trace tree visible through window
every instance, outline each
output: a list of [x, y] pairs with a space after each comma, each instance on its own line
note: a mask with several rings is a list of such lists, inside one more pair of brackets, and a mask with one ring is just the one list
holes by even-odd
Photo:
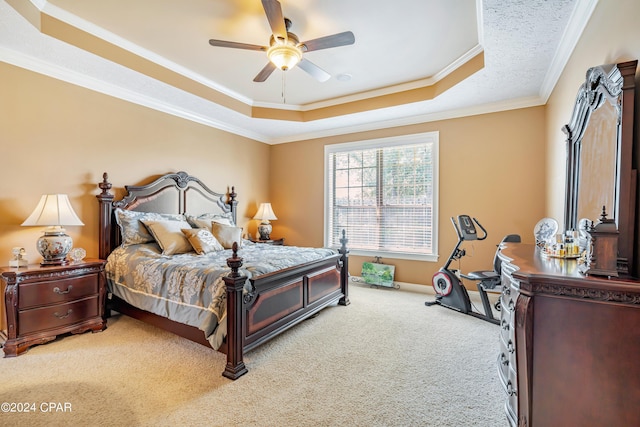
[[326, 206], [325, 234], [328, 246], [339, 246], [342, 229], [346, 230], [348, 245], [352, 252], [357, 253], [411, 258], [430, 259], [436, 255], [436, 221], [438, 132], [327, 146], [325, 150], [325, 164], [326, 182], [325, 186]]

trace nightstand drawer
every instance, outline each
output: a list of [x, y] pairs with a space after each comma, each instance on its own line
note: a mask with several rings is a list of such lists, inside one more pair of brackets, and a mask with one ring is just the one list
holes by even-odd
[[21, 286], [19, 294], [19, 309], [23, 309], [75, 300], [87, 296], [96, 295], [98, 292], [98, 282], [96, 273], [79, 277], [64, 279], [66, 280], [56, 280], [34, 283], [26, 283]]
[[80, 322], [82, 320], [100, 316], [100, 308], [99, 295], [69, 303], [49, 306], [21, 311], [18, 314], [18, 334], [23, 335], [35, 332], [40, 332], [47, 329], [51, 329]]

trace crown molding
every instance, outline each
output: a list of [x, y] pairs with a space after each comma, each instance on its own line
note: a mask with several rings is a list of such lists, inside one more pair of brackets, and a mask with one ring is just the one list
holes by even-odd
[[546, 103], [557, 83], [589, 20], [599, 0], [578, 0], [568, 23], [545, 77], [540, 90], [540, 96]]

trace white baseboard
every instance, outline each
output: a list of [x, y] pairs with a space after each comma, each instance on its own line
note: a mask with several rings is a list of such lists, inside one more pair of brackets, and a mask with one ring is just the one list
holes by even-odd
[[[398, 290], [411, 292], [431, 295], [435, 295], [435, 291], [433, 290], [432, 286], [428, 285], [423, 285], [411, 283], [404, 282], [394, 281], [394, 286], [399, 286]], [[362, 277], [358, 276], [351, 275], [350, 280], [363, 286], [367, 286], [376, 287], [375, 285], [371, 285], [366, 283]]]
[[[424, 285], [405, 282], [393, 281], [394, 285], [399, 286], [397, 290], [417, 293], [434, 296], [436, 295], [432, 286], [428, 285]], [[363, 277], [351, 275], [350, 278], [351, 282], [359, 284], [363, 286], [375, 287], [377, 286], [368, 284], [361, 278]], [[479, 300], [479, 293], [476, 289], [465, 286], [467, 288], [467, 292], [472, 300]], [[491, 292], [487, 292], [490, 301], [494, 302], [498, 300], [500, 293]], [[379, 287], [383, 289], [387, 287]]]

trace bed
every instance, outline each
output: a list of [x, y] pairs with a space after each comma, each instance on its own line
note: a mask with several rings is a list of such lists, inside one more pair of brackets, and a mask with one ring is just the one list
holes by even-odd
[[[339, 250], [256, 244], [237, 235], [237, 195], [234, 188], [223, 192], [212, 191], [197, 178], [182, 171], [161, 176], [142, 186], [125, 185], [125, 196], [118, 200], [111, 191], [112, 185], [106, 172], [98, 186], [101, 191], [97, 196], [99, 207], [99, 258], [107, 260], [106, 270], [109, 295], [106, 312], [117, 311], [225, 353], [228, 361], [222, 375], [234, 380], [248, 372], [243, 359], [245, 353], [331, 305], [348, 305], [348, 253], [344, 231]], [[176, 230], [181, 231], [192, 246], [188, 250]]]

